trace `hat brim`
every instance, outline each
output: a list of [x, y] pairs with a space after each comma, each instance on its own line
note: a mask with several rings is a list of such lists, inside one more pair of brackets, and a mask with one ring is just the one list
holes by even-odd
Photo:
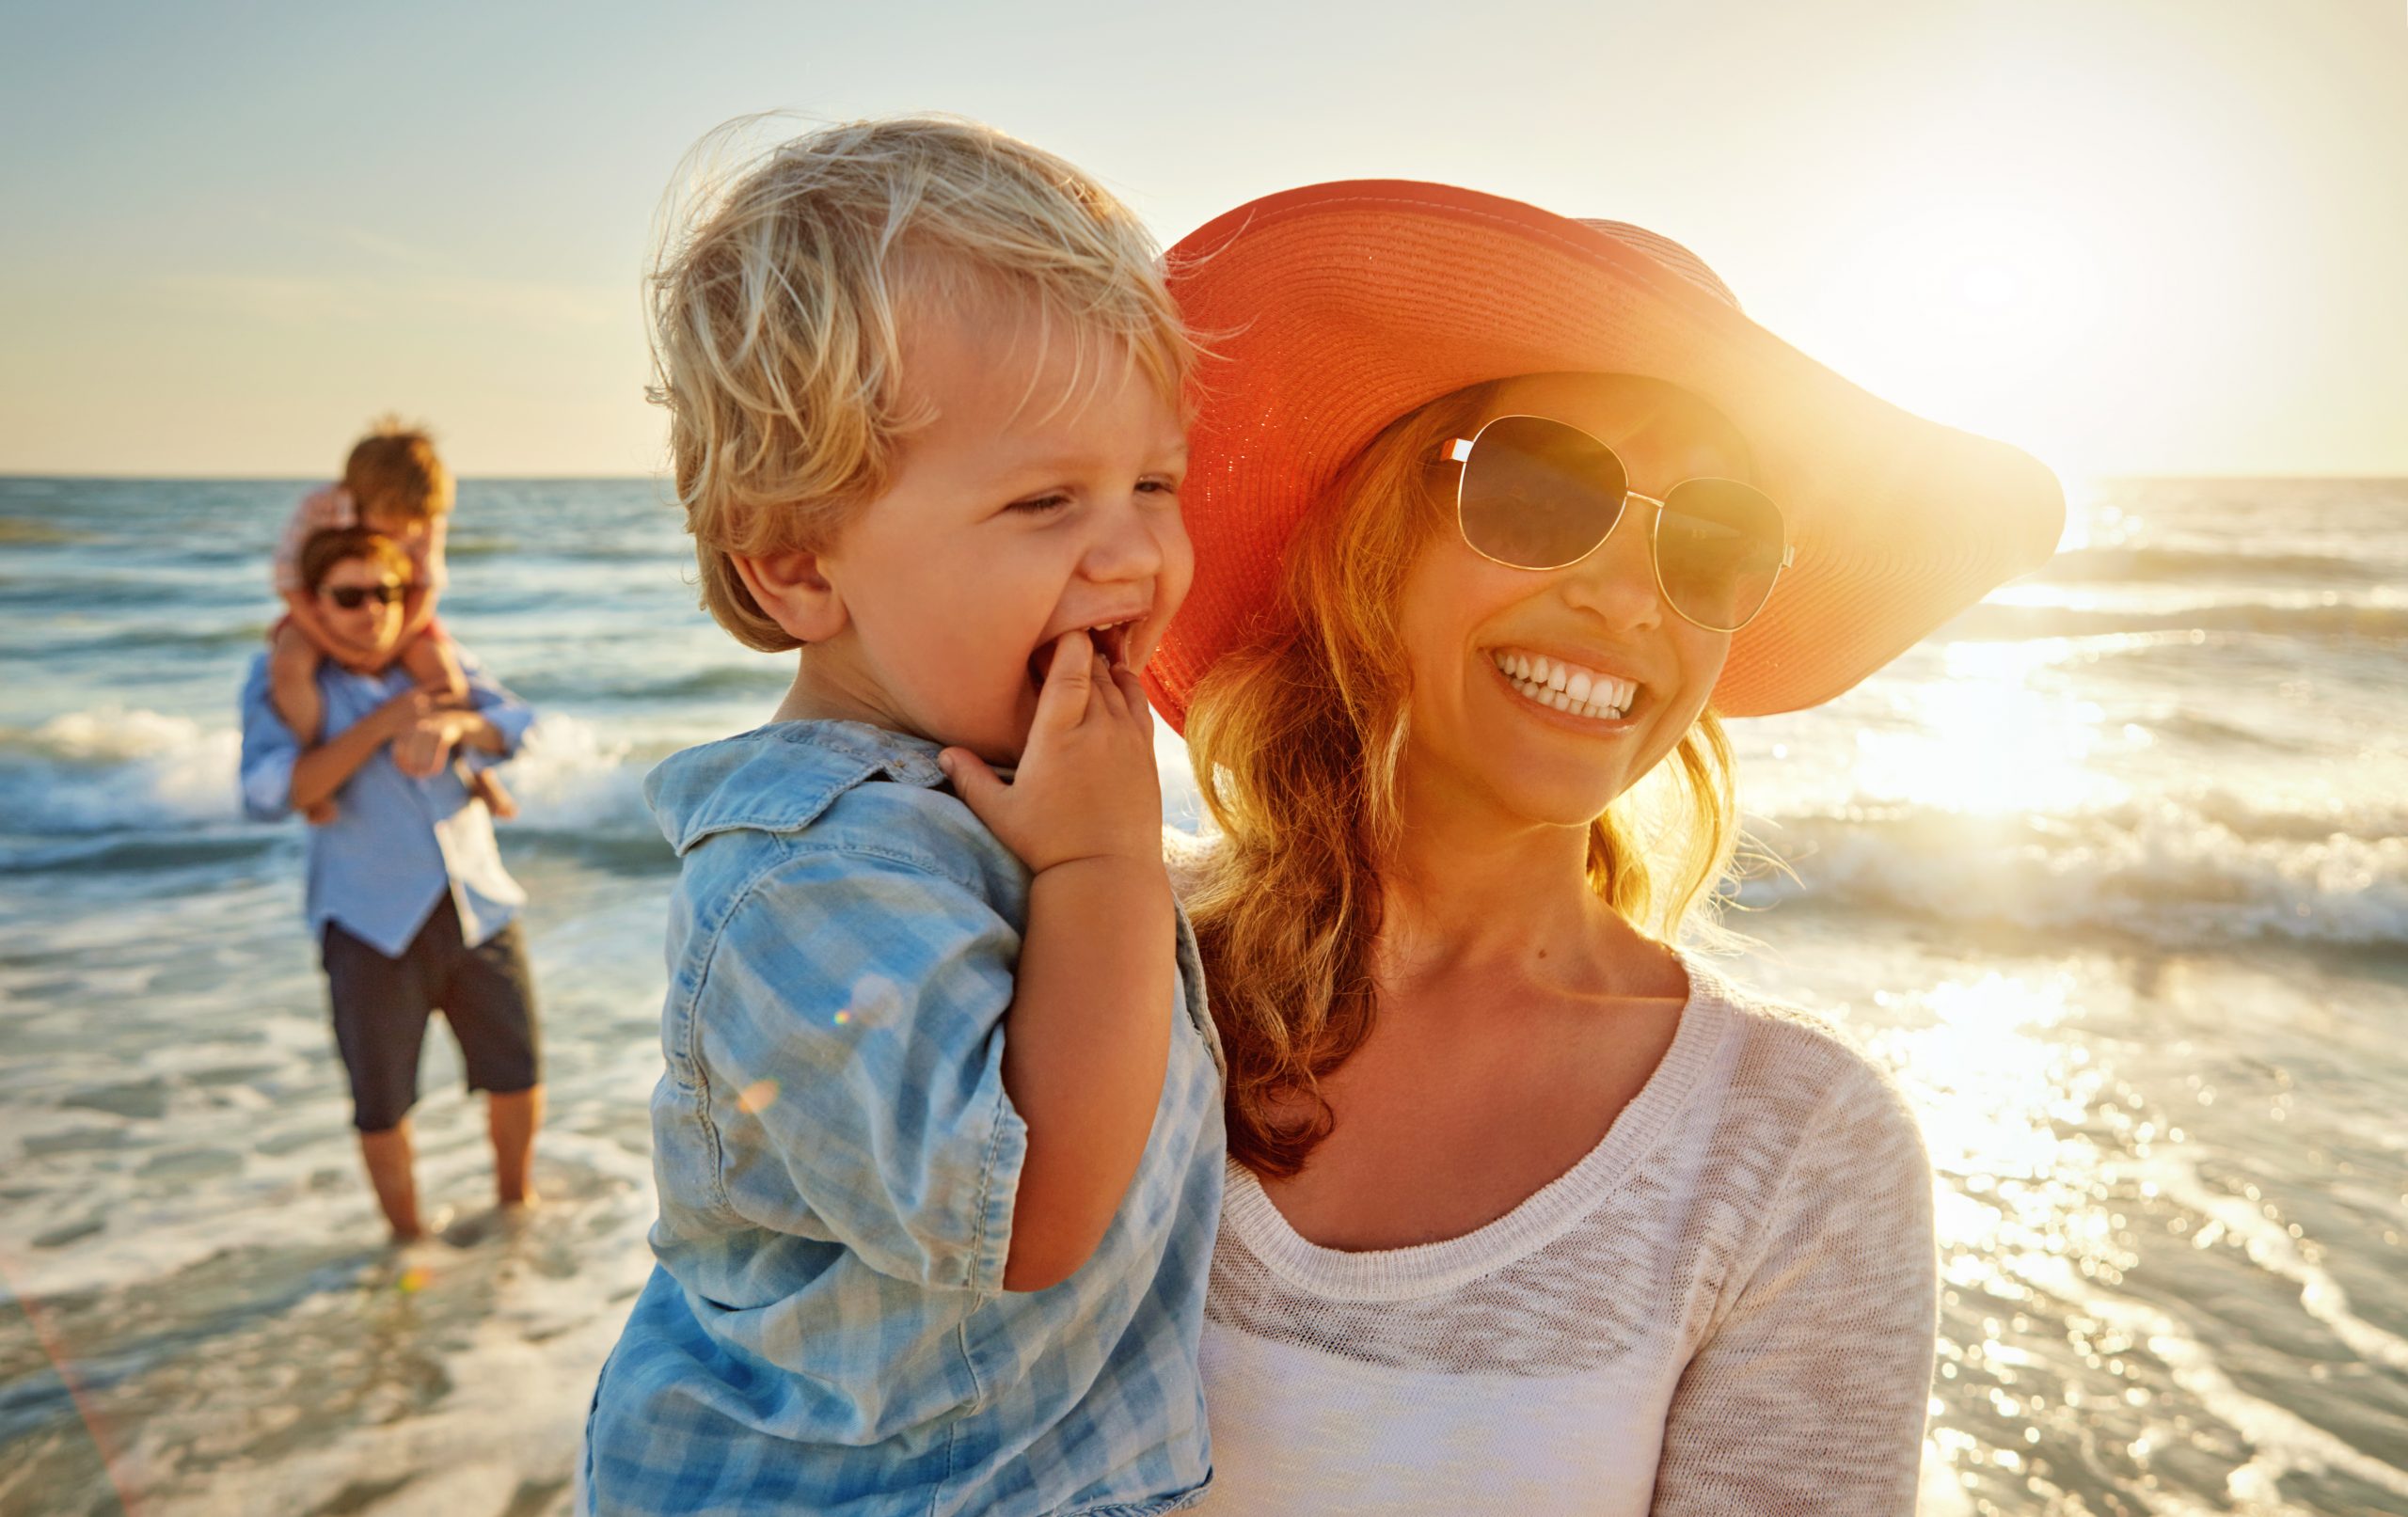
[[1517, 374], [1586, 371], [1642, 374], [1685, 387], [1717, 406], [1750, 443], [1762, 488], [1782, 506], [1796, 557], [1762, 614], [1735, 635], [1711, 703], [1726, 716], [1763, 715], [1810, 706], [1841, 694], [1995, 586], [2047, 561], [2063, 528], [2064, 494], [2050, 469], [2021, 450], [1920, 419], [1869, 393], [1778, 339], [1700, 285], [1602, 229], [1511, 200], [1450, 186], [1392, 180], [1311, 185], [1244, 205], [1184, 238], [1170, 254], [1170, 284], [1191, 324], [1213, 348], [1200, 373], [1182, 509], [1198, 563], [1191, 593], [1146, 671], [1154, 703], [1180, 732], [1196, 685], [1218, 658], [1260, 634], [1275, 613], [1280, 559], [1295, 526], [1326, 494], [1340, 472], [1390, 421], [1456, 389]]

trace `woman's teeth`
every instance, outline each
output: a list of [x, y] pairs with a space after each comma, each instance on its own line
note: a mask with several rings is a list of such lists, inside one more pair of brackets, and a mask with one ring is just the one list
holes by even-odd
[[1637, 693], [1635, 683], [1572, 666], [1543, 656], [1501, 650], [1491, 656], [1522, 696], [1553, 709], [1599, 719], [1617, 719], [1627, 712]]

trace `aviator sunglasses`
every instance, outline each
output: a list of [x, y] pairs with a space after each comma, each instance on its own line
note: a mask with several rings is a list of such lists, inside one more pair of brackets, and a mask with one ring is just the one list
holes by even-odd
[[323, 593], [342, 610], [354, 610], [372, 598], [380, 606], [390, 606], [402, 600], [406, 593], [403, 586], [388, 583], [372, 586], [343, 586], [325, 589]]
[[1666, 603], [1686, 621], [1709, 631], [1735, 632], [1747, 624], [1766, 604], [1781, 571], [1795, 561], [1781, 512], [1764, 493], [1737, 481], [1703, 477], [1674, 484], [1660, 500], [1630, 491], [1625, 466], [1610, 449], [1577, 427], [1545, 418], [1518, 414], [1489, 419], [1474, 435], [1447, 444], [1442, 457], [1462, 466], [1457, 483], [1457, 525], [1467, 546], [1505, 566], [1538, 571], [1556, 570], [1580, 562], [1607, 541], [1632, 498], [1654, 508], [1650, 543], [1656, 580]]

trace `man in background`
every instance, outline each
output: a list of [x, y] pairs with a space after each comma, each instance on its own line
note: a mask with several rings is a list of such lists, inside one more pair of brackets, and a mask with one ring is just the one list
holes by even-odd
[[542, 1109], [536, 1012], [530, 972], [515, 917], [526, 895], [499, 861], [488, 811], [472, 787], [472, 774], [515, 753], [534, 715], [461, 650], [469, 703], [447, 707], [419, 687], [397, 659], [412, 561], [391, 539], [359, 526], [318, 531], [301, 548], [301, 577], [333, 647], [315, 673], [324, 712], [319, 744], [305, 750], [277, 711], [267, 654], [253, 660], [242, 695], [241, 797], [247, 815], [268, 822], [334, 798], [333, 820], [309, 831], [305, 914], [320, 943], [338, 1047], [348, 1073], [363, 1161], [396, 1243], [422, 1238], [408, 1114], [417, 1098], [420, 1056], [429, 1013], [440, 1008], [462, 1050], [468, 1089], [487, 1091], [499, 1206], [506, 1211], [531, 1204], [531, 1145]]

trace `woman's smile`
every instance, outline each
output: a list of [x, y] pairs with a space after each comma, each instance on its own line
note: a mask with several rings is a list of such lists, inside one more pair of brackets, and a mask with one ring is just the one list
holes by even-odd
[[1646, 693], [1640, 682], [1563, 658], [1509, 646], [1492, 650], [1485, 658], [1519, 702], [1536, 713], [1563, 718], [1578, 730], [1594, 734], [1629, 730], [1634, 708]]

